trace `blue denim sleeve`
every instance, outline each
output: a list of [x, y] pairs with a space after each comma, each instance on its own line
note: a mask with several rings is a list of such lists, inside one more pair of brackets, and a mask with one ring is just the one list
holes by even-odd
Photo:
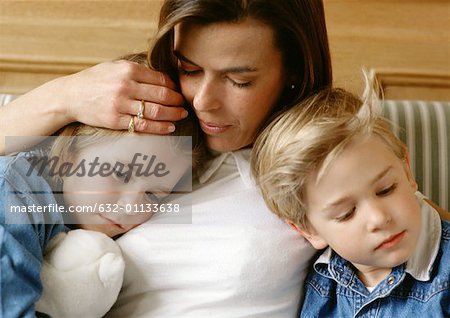
[[61, 215], [57, 213], [46, 215], [42, 213], [11, 213], [11, 206], [25, 207], [34, 206], [42, 206], [56, 203], [50, 187], [44, 179], [34, 174], [30, 174], [28, 161], [20, 157], [0, 157], [0, 281], [0, 317], [36, 317], [35, 304], [41, 295], [42, 291], [42, 284], [40, 278], [40, 272], [43, 260], [43, 252], [47, 244], [53, 236], [65, 229], [63, 224]]

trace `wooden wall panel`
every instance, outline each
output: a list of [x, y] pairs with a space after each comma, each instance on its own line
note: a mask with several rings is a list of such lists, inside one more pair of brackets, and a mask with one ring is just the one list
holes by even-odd
[[445, 101], [450, 101], [450, 74], [445, 74], [442, 72], [432, 72], [412, 73], [400, 70], [399, 71], [376, 69], [375, 76], [382, 88], [386, 99], [432, 100]]
[[[450, 0], [363, 0], [324, 0], [331, 48], [336, 85], [342, 86], [356, 92], [360, 92], [362, 88], [362, 81], [360, 73], [360, 68], [374, 69], [380, 79], [388, 79], [384, 87], [389, 88], [386, 92], [386, 98], [401, 98], [399, 89], [404, 92], [408, 91], [408, 98], [429, 98], [445, 100], [450, 100]], [[426, 86], [420, 86], [418, 81], [408, 80], [409, 75], [415, 77], [430, 78], [441, 83], [439, 87], [435, 85], [429, 85], [427, 80], [421, 82]], [[397, 76], [396, 86], [391, 86], [389, 79]], [[402, 83], [398, 82], [401, 78], [406, 80]], [[409, 86], [412, 82], [416, 85]]]
[[128, 53], [141, 51], [147, 49], [147, 40], [155, 33], [161, 1], [150, 0], [88, 1], [55, 1], [37, 0], [21, 1], [1, 0], [0, 5], [0, 87], [3, 92], [18, 93], [26, 91], [51, 78], [65, 74], [69, 74], [100, 62]]
[[[30, 0], [26, 1], [0, 0], [0, 91], [14, 93], [24, 92], [54, 77], [71, 73], [102, 61], [111, 59], [121, 55], [146, 49], [148, 40], [155, 33], [158, 15], [162, 0], [98, 0], [94, 1]], [[373, 68], [384, 85], [389, 96], [398, 98], [407, 93], [410, 98], [429, 98], [450, 100], [450, 0], [324, 0], [334, 68], [335, 84], [358, 93], [362, 89], [360, 71], [362, 67]], [[433, 78], [432, 82], [440, 81], [440, 86], [423, 84], [407, 79], [412, 76], [426, 78]]]

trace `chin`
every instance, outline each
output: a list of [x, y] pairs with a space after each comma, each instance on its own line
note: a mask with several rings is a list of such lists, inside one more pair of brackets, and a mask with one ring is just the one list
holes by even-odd
[[393, 256], [389, 261], [389, 267], [393, 267], [392, 268], [407, 262], [410, 258], [412, 254], [412, 252], [405, 252], [403, 253], [399, 253], [395, 255], [391, 255]]

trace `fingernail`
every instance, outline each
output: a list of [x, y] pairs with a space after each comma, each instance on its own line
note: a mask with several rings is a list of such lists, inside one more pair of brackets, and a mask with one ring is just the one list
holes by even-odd
[[168, 131], [170, 132], [174, 132], [175, 131], [175, 127], [176, 126], [173, 125], [169, 126]]
[[182, 114], [182, 118], [186, 118], [188, 115], [189, 114], [188, 111], [184, 110]]

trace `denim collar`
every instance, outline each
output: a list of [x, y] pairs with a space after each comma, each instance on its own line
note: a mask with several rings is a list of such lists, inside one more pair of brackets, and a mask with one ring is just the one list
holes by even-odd
[[[424, 281], [428, 281], [440, 246], [441, 228], [441, 222], [438, 214], [429, 204], [424, 201], [424, 197], [420, 192], [416, 192], [416, 196], [419, 202], [421, 207], [422, 225], [415, 251], [406, 263], [396, 267], [392, 271], [389, 277], [394, 277], [396, 282], [403, 271], [408, 273], [417, 280]], [[314, 269], [320, 274], [332, 278], [347, 287], [351, 288], [355, 291], [365, 295], [367, 294], [367, 290], [358, 279], [351, 263], [337, 255], [331, 248], [327, 248], [320, 256], [314, 264]], [[385, 280], [379, 284], [385, 284]], [[387, 280], [392, 282], [392, 278]]]
[[236, 165], [243, 182], [247, 188], [253, 187], [254, 183], [251, 176], [250, 167], [250, 160], [251, 148], [246, 148], [232, 152], [226, 152], [220, 154], [209, 162], [209, 166], [202, 174], [199, 178], [199, 182], [203, 184], [207, 183], [211, 178], [219, 169], [225, 162]]

